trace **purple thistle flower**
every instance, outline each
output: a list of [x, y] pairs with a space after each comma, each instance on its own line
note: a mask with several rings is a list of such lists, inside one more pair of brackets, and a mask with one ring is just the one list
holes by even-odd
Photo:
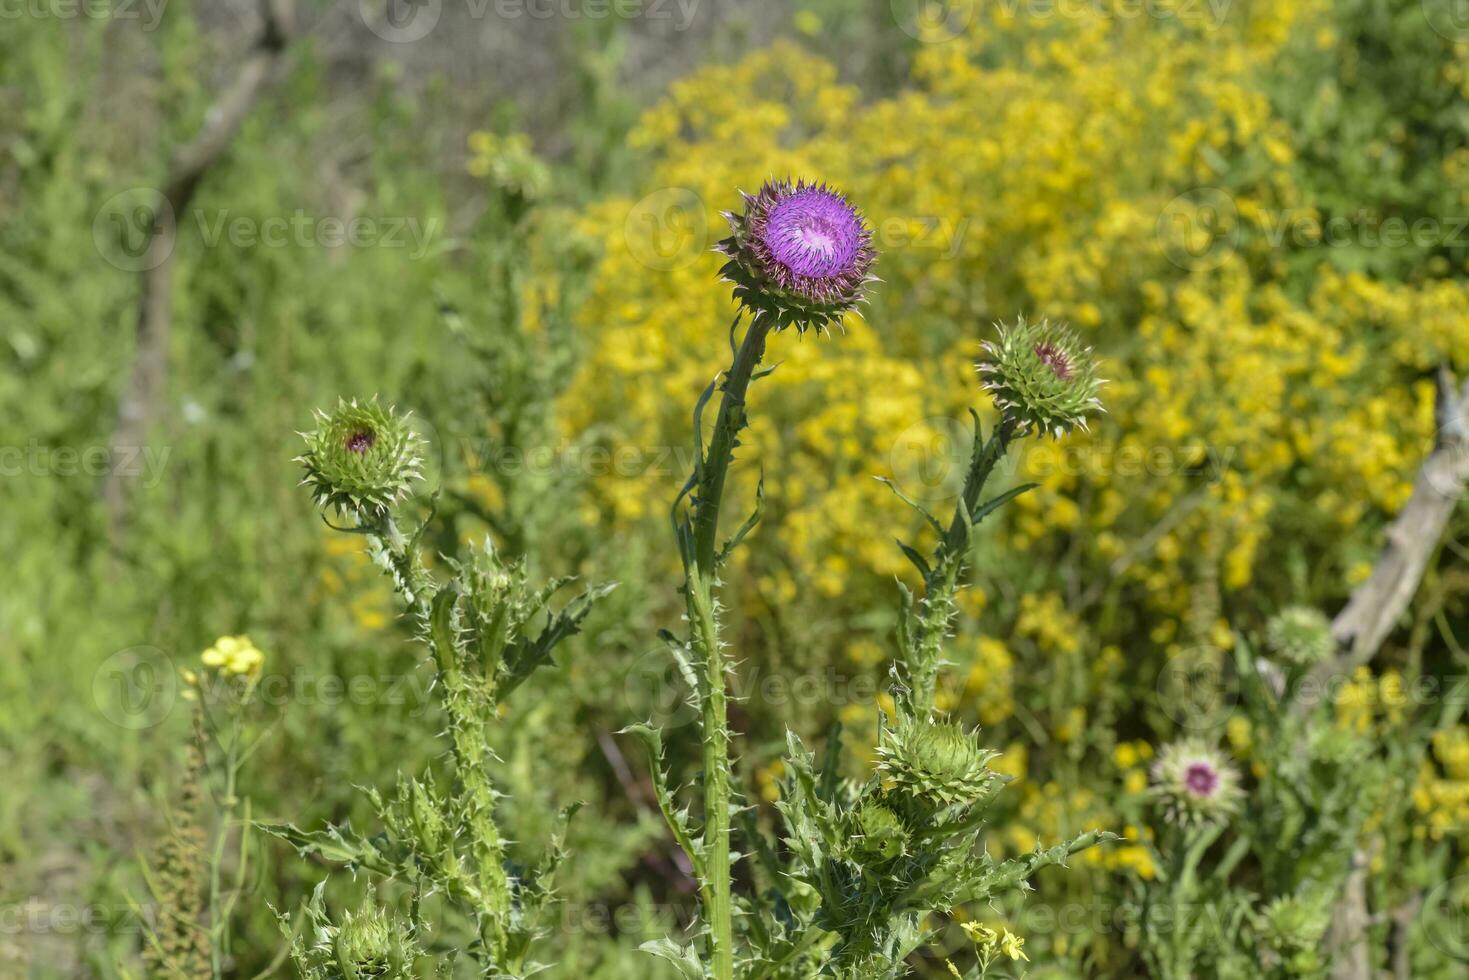
[[1184, 785], [1187, 790], [1199, 796], [1207, 797], [1213, 795], [1219, 783], [1220, 779], [1218, 771], [1207, 762], [1200, 761], [1190, 764], [1187, 768], [1184, 775]]
[[360, 455], [370, 450], [376, 441], [376, 433], [370, 429], [362, 429], [353, 433], [347, 441], [347, 450]]
[[746, 206], [744, 214], [725, 213], [733, 232], [718, 248], [731, 258], [721, 273], [735, 285], [735, 297], [755, 314], [773, 317], [778, 328], [794, 324], [803, 332], [808, 326], [821, 329], [861, 303], [876, 255], [870, 230], [859, 213], [840, 192], [801, 180], [793, 185], [788, 181], [768, 181], [757, 195], [743, 195]]

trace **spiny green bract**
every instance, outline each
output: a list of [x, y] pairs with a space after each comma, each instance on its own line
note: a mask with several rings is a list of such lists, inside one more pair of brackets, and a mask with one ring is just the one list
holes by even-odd
[[907, 801], [918, 801], [937, 806], [971, 803], [980, 797], [996, 776], [987, 766], [997, 753], [980, 749], [973, 736], [952, 722], [932, 722], [916, 719], [900, 722], [897, 728], [885, 728], [881, 735], [878, 751], [880, 776], [893, 794]]
[[982, 343], [984, 357], [977, 365], [983, 388], [990, 393], [1000, 411], [1025, 429], [1059, 437], [1076, 427], [1087, 428], [1086, 415], [1103, 410], [1097, 394], [1103, 382], [1097, 375], [1097, 364], [1091, 348], [1084, 346], [1073, 331], [1045, 320], [1030, 324], [1022, 315], [1013, 326], [998, 325], [999, 340]]
[[1336, 643], [1332, 635], [1330, 622], [1321, 611], [1312, 607], [1296, 605], [1284, 608], [1267, 623], [1266, 640], [1270, 649], [1285, 661], [1300, 666], [1306, 666], [1325, 660], [1335, 651]]
[[316, 412], [317, 430], [301, 434], [308, 444], [305, 452], [295, 459], [306, 468], [302, 483], [311, 487], [313, 496], [320, 507], [354, 515], [367, 522], [384, 515], [397, 500], [406, 495], [412, 482], [422, 477], [424, 442], [411, 426], [407, 415], [379, 404], [375, 397], [367, 402], [341, 400], [333, 412]]

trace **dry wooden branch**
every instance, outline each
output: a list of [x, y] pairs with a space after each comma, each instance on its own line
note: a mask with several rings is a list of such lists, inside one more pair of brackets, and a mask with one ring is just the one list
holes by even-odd
[[1333, 621], [1332, 630], [1340, 649], [1338, 656], [1317, 666], [1299, 687], [1293, 707], [1298, 716], [1308, 712], [1323, 691], [1374, 657], [1416, 594], [1428, 562], [1437, 549], [1446, 526], [1469, 481], [1469, 380], [1459, 389], [1446, 366], [1438, 372], [1437, 435], [1434, 448], [1420, 470], [1411, 498], [1387, 529], [1385, 545], [1368, 579], [1356, 589]]
[[[159, 400], [166, 387], [172, 315], [173, 254], [177, 238], [177, 224], [210, 167], [222, 157], [281, 60], [292, 32], [292, 0], [260, 0], [261, 24], [234, 79], [206, 114], [202, 128], [192, 141], [175, 151], [162, 192], [163, 202], [153, 214], [140, 286], [135, 347], [130, 380], [121, 399], [110, 459], [116, 460], [144, 442], [156, 417]], [[102, 494], [114, 536], [125, 526], [128, 502], [128, 482], [118, 467], [111, 467], [104, 479]]]

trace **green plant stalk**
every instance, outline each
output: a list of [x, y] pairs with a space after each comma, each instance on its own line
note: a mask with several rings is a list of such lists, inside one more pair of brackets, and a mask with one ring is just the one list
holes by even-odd
[[[505, 846], [494, 818], [496, 794], [484, 764], [488, 754], [487, 717], [493, 712], [494, 690], [485, 690], [481, 699], [460, 671], [453, 669], [455, 651], [440, 649], [439, 637], [429, 636], [438, 670], [444, 708], [448, 716], [451, 748], [469, 832], [473, 865], [473, 899], [481, 940], [493, 966], [504, 971], [518, 965], [504, 962], [509, 944], [504, 927], [512, 910], [511, 890], [504, 868]], [[427, 621], [435, 589], [414, 551], [414, 541], [404, 534], [391, 516], [384, 515], [372, 533], [379, 539], [414, 619]], [[489, 663], [484, 677], [493, 678]]]
[[915, 655], [910, 666], [908, 709], [915, 714], [928, 714], [933, 708], [943, 642], [954, 612], [954, 597], [960, 572], [969, 549], [972, 526], [970, 516], [976, 513], [985, 484], [1017, 433], [1018, 423], [1007, 415], [984, 445], [976, 444], [953, 518], [935, 549], [930, 572], [925, 576], [924, 591], [913, 644]]
[[685, 594], [692, 638], [703, 667], [701, 699], [703, 728], [704, 849], [709, 902], [703, 913], [710, 932], [710, 950], [715, 980], [733, 980], [733, 943], [730, 848], [730, 772], [724, 663], [720, 648], [714, 591], [717, 580], [717, 542], [719, 514], [728, 472], [740, 432], [748, 422], [744, 399], [762, 357], [771, 325], [758, 315], [751, 323], [723, 380], [719, 412], [708, 449], [699, 466], [693, 520], [692, 565], [686, 560]]
[[504, 845], [494, 818], [495, 794], [484, 765], [488, 752], [484, 721], [477, 717], [474, 705], [466, 703], [467, 692], [457, 688], [446, 692], [446, 707], [450, 715], [451, 737], [459, 783], [463, 792], [477, 887], [478, 915], [481, 938], [494, 965], [501, 970], [511, 969], [516, 965], [504, 962], [507, 946], [504, 925], [511, 913], [511, 895], [504, 869]]

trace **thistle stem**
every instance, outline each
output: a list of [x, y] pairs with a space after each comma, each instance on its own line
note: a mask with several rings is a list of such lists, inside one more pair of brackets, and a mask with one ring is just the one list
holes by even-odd
[[759, 315], [751, 323], [722, 382], [719, 412], [708, 449], [699, 464], [692, 524], [692, 564], [687, 562], [685, 592], [693, 642], [703, 661], [702, 685], [704, 832], [705, 861], [709, 902], [703, 913], [710, 932], [710, 952], [715, 980], [733, 980], [733, 945], [730, 848], [730, 772], [724, 661], [721, 653], [715, 605], [718, 523], [727, 474], [741, 431], [747, 423], [745, 401], [749, 385], [762, 358], [770, 325]]
[[954, 597], [960, 572], [969, 549], [972, 519], [978, 507], [985, 484], [1018, 431], [1019, 425], [1012, 417], [1005, 416], [987, 442], [977, 446], [970, 461], [960, 499], [948, 529], [935, 549], [930, 572], [925, 576], [924, 590], [913, 648], [917, 653], [909, 670], [908, 709], [914, 714], [928, 715], [933, 709], [943, 641], [954, 611]]

